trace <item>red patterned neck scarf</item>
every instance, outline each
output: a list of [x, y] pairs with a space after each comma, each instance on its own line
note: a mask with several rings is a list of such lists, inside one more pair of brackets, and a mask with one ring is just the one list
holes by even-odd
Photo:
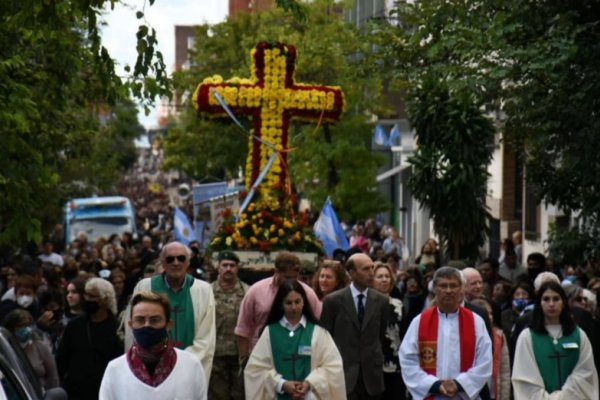
[[[131, 347], [127, 353], [127, 361], [132, 372], [139, 380], [152, 387], [156, 387], [165, 381], [175, 367], [177, 356], [172, 344], [169, 342], [161, 350], [159, 354], [151, 353], [135, 344]], [[153, 375], [150, 374], [143, 360], [149, 360], [156, 357], [158, 359]]]

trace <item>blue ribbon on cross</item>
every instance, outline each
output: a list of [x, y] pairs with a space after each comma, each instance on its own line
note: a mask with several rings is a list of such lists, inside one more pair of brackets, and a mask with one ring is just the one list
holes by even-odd
[[249, 132], [241, 123], [234, 114], [220, 94], [213, 88], [211, 92], [220, 105], [234, 122], [247, 134], [264, 145], [272, 149], [273, 152], [267, 163], [254, 182], [242, 204], [236, 217], [236, 221], [238, 221], [241, 215], [245, 210], [251, 201], [255, 193], [257, 188], [263, 180], [278, 155], [275, 145]]

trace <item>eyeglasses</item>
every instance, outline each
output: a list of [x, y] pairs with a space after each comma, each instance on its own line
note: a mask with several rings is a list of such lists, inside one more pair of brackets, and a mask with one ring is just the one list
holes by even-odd
[[442, 290], [450, 290], [454, 291], [459, 289], [461, 287], [459, 284], [451, 283], [449, 284], [436, 284], [436, 287]]
[[167, 264], [171, 264], [176, 260], [182, 263], [186, 261], [187, 260], [187, 256], [185, 255], [179, 255], [175, 256], [167, 256], [166, 255], [165, 260]]
[[147, 318], [142, 316], [137, 316], [132, 318], [132, 326], [137, 327], [141, 327], [146, 325], [146, 321], [150, 326], [154, 327], [158, 327], [161, 326], [165, 323], [165, 319], [164, 318], [155, 316]]
[[578, 296], [573, 299], [577, 302], [587, 302], [588, 299], [586, 297], [580, 296]]

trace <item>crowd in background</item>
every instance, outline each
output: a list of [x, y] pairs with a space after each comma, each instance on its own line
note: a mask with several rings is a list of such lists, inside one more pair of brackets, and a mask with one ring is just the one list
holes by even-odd
[[[373, 287], [387, 297], [390, 303], [386, 337], [384, 370], [387, 382], [399, 382], [400, 386], [393, 388], [394, 398], [403, 398], [405, 391], [399, 378], [398, 348], [411, 321], [425, 309], [434, 299], [431, 281], [434, 272], [443, 265], [451, 265], [463, 270], [466, 280], [465, 299], [488, 311], [490, 331], [499, 347], [494, 354], [498, 367], [494, 367], [495, 396], [490, 398], [510, 399], [510, 389], [500, 394], [500, 387], [510, 387], [510, 371], [518, 334], [524, 327], [519, 325], [520, 319], [531, 310], [535, 292], [536, 278], [552, 272], [564, 288], [575, 320], [590, 339], [597, 361], [600, 350], [600, 318], [596, 299], [600, 289], [600, 272], [597, 265], [563, 265], [538, 253], [530, 254], [523, 260], [520, 232], [503, 241], [500, 259], [486, 258], [472, 265], [444, 259], [436, 240], [430, 239], [422, 247], [420, 253], [412, 256], [395, 228], [371, 220], [353, 225], [349, 233], [350, 250], [336, 250], [331, 260], [303, 264], [299, 279], [311, 286], [321, 301], [331, 293], [348, 285], [349, 279], [344, 262], [354, 253], [368, 254], [375, 263], [375, 276]], [[110, 284], [114, 293], [115, 307], [107, 307], [108, 313], [113, 314], [117, 340], [122, 340], [124, 319], [122, 315], [135, 286], [141, 279], [161, 272], [157, 257], [162, 247], [172, 240], [172, 212], [168, 196], [159, 190], [152, 190], [146, 180], [131, 178], [121, 188], [122, 194], [131, 198], [137, 211], [139, 230], [137, 239], [133, 234], [113, 235], [90, 242], [82, 232], [68, 246], [63, 242], [62, 226], [58, 224], [53, 232], [45, 237], [35, 256], [20, 255], [5, 258], [0, 266], [0, 322], [16, 335], [46, 390], [58, 386], [64, 381], [67, 366], [61, 364], [61, 341], [68, 323], [91, 307], [84, 295], [86, 284], [91, 278], [98, 278]], [[214, 282], [217, 273], [198, 242], [192, 242], [189, 273], [196, 278]]]

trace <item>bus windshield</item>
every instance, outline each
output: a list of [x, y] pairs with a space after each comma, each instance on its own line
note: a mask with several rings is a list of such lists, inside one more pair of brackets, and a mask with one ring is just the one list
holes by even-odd
[[77, 199], [73, 199], [65, 204], [65, 239], [68, 246], [82, 231], [86, 236], [88, 241], [93, 242], [97, 239], [103, 236], [108, 239], [113, 234], [121, 235], [126, 232], [130, 233], [136, 238], [135, 212], [129, 199], [117, 196], [109, 196], [105, 197], [96, 197]]
[[131, 232], [131, 223], [126, 217], [106, 217], [104, 218], [82, 219], [73, 221], [70, 227], [70, 231], [71, 237], [76, 237], [79, 232], [85, 232], [88, 240], [92, 242], [101, 236], [108, 237], [113, 234], [120, 234], [127, 232]]

